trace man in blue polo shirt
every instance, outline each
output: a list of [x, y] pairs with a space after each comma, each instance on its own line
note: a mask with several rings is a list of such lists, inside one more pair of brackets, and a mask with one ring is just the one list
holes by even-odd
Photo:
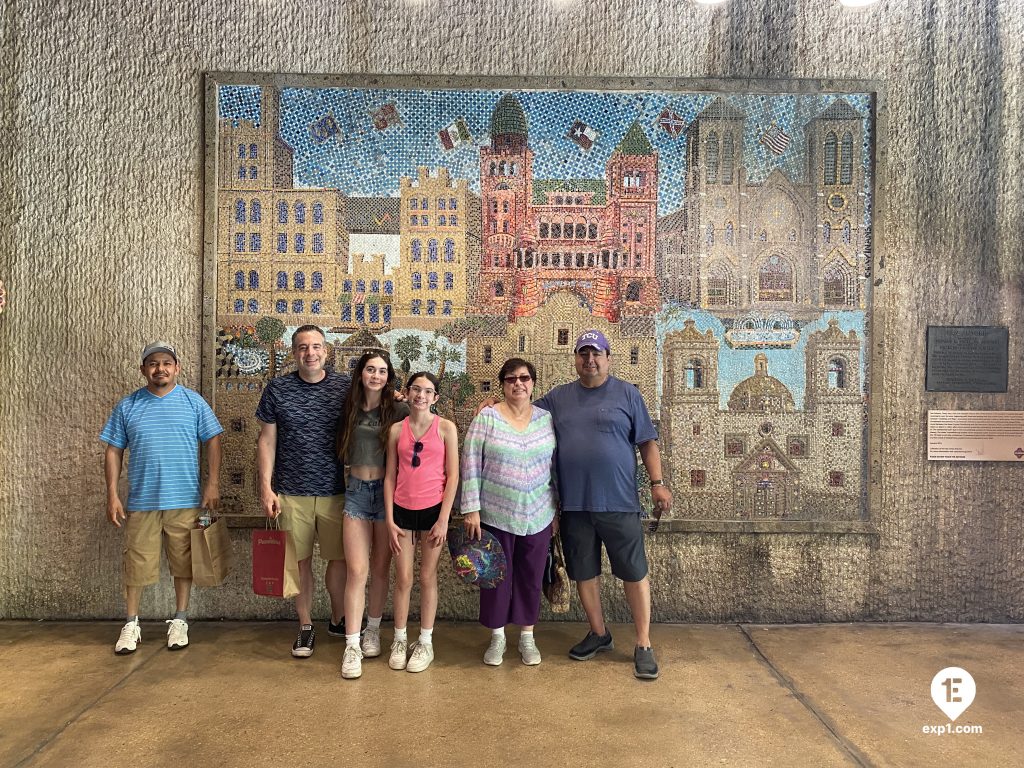
[[656, 519], [671, 508], [672, 497], [663, 480], [657, 434], [640, 393], [636, 386], [610, 375], [610, 345], [602, 332], [588, 329], [577, 339], [574, 350], [577, 381], [556, 387], [533, 404], [551, 413], [557, 438], [556, 464], [561, 509], [560, 526], [568, 576], [577, 582], [578, 593], [590, 624], [590, 632], [568, 653], [572, 659], [585, 660], [613, 647], [612, 637], [605, 624], [600, 597], [601, 549], [603, 543], [614, 575], [621, 579], [635, 625], [634, 674], [639, 679], [657, 679], [659, 671], [650, 642], [650, 587], [640, 504], [635, 480], [637, 447], [650, 479]]
[[[167, 647], [174, 651], [188, 646], [187, 610], [192, 582], [191, 532], [202, 509], [214, 510], [219, 502], [220, 435], [223, 430], [208, 404], [198, 393], [175, 383], [181, 368], [173, 345], [159, 340], [144, 347], [140, 369], [148, 384], [117, 403], [99, 438], [107, 444], [104, 459], [108, 518], [113, 525], [127, 529], [123, 568], [128, 618], [114, 647], [117, 654], [132, 654], [141, 640], [138, 612], [144, 586], [158, 582], [162, 538], [170, 572], [174, 580], [177, 613], [168, 622]], [[125, 448], [129, 451], [128, 475], [130, 490], [126, 506], [121, 502], [118, 487]], [[199, 443], [207, 444], [208, 479], [200, 495]]]

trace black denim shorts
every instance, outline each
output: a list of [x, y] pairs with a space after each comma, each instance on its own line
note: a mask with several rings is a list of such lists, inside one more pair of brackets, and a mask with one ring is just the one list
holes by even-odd
[[563, 511], [560, 518], [560, 528], [566, 562], [566, 568], [569, 578], [575, 581], [583, 581], [597, 577], [601, 572], [601, 549], [602, 543], [607, 551], [613, 575], [626, 582], [639, 582], [649, 573], [644, 543], [644, 531], [640, 513]]

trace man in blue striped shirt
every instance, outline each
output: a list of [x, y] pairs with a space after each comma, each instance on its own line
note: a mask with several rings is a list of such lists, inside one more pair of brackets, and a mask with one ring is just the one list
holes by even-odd
[[[99, 437], [106, 445], [104, 464], [107, 494], [107, 516], [113, 525], [127, 529], [123, 566], [128, 618], [114, 647], [117, 654], [132, 654], [142, 638], [137, 617], [143, 588], [159, 580], [161, 537], [164, 543], [169, 569], [174, 581], [177, 612], [168, 622], [167, 647], [174, 651], [188, 646], [187, 610], [192, 582], [191, 557], [191, 533], [201, 509], [214, 510], [219, 504], [220, 435], [223, 430], [210, 407], [198, 393], [175, 383], [181, 368], [173, 345], [159, 340], [145, 347], [140, 369], [148, 385], [119, 401]], [[128, 475], [130, 490], [126, 506], [120, 499], [118, 487], [125, 448], [129, 451]], [[200, 496], [199, 443], [207, 444], [208, 478]]]

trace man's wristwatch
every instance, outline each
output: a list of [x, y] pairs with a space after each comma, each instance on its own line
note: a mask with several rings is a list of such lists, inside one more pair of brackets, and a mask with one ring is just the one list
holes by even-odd
[[653, 488], [659, 486], [663, 486], [665, 485], [664, 480], [661, 479], [657, 480], [652, 480], [649, 485]]

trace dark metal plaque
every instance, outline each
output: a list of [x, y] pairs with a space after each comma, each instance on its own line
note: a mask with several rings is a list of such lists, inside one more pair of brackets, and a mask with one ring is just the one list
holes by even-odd
[[1008, 381], [1008, 328], [1004, 326], [927, 326], [927, 341], [926, 391], [938, 392], [1006, 392]]

